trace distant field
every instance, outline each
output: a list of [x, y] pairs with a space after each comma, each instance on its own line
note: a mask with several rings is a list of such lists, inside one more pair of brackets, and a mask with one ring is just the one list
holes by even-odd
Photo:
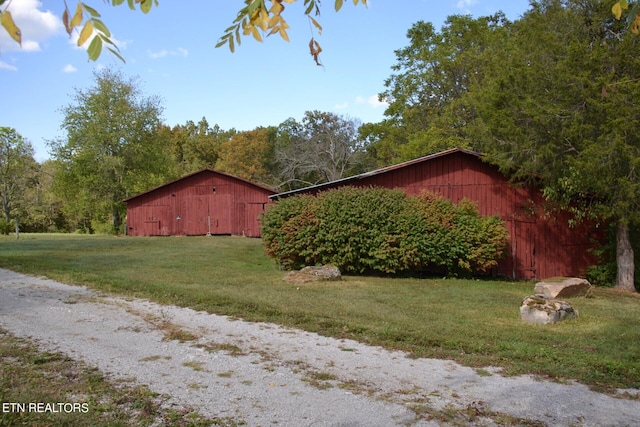
[[551, 326], [535, 326], [522, 323], [519, 318], [519, 307], [523, 297], [532, 293], [533, 283], [494, 280], [418, 279], [349, 276], [340, 282], [294, 285], [283, 282], [284, 272], [262, 252], [261, 240], [237, 237], [125, 237], [82, 235], [21, 234], [19, 241], [13, 236], [0, 236], [0, 267], [128, 296], [137, 297], [255, 321], [266, 321], [308, 330], [331, 336], [351, 338], [370, 344], [409, 351], [413, 356], [452, 359], [472, 367], [501, 366], [506, 374], [530, 373], [562, 381], [574, 379], [599, 389], [640, 388], [640, 297], [597, 288], [591, 298], [575, 298], [570, 303], [581, 313], [579, 318]]

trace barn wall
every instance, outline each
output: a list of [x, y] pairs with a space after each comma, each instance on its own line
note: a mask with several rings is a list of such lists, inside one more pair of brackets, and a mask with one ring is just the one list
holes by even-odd
[[426, 190], [439, 194], [458, 204], [464, 197], [476, 201], [481, 215], [497, 215], [504, 221], [510, 235], [510, 248], [493, 273], [502, 276], [520, 279], [540, 279], [558, 276], [584, 276], [586, 267], [596, 263], [596, 259], [588, 250], [594, 246], [589, 238], [598, 237], [590, 223], [574, 228], [568, 228], [569, 214], [557, 213], [551, 216], [544, 210], [545, 201], [539, 190], [510, 184], [497, 168], [481, 161], [478, 157], [464, 152], [454, 152], [449, 154], [395, 168], [386, 168], [384, 172], [362, 176], [355, 180], [342, 182], [335, 185], [372, 186], [404, 189], [409, 195], [416, 195]]
[[218, 234], [243, 235], [251, 237], [260, 237], [259, 215], [265, 208], [268, 202], [268, 198], [273, 192], [227, 175], [205, 170], [131, 199], [127, 201], [127, 228], [130, 235], [138, 236], [161, 235], [195, 235]]

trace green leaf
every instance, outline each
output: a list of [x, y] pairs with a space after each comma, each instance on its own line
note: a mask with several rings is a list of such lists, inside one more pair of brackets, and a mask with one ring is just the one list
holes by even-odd
[[112, 0], [112, 5], [114, 6], [118, 6], [124, 3], [124, 0]]
[[112, 48], [108, 47], [107, 49], [114, 55], [124, 63], [126, 63], [125, 59], [122, 57], [118, 51]]
[[87, 50], [88, 55], [90, 60], [95, 61], [98, 59], [102, 51], [103, 43], [101, 38], [99, 37], [94, 37]]
[[143, 13], [146, 14], [151, 10], [153, 4], [152, 0], [143, 0], [140, 4], [140, 8]]
[[82, 7], [93, 17], [100, 17], [101, 15], [94, 9], [88, 6], [84, 3], [82, 3]]
[[111, 37], [111, 33], [102, 21], [97, 19], [92, 19], [92, 21], [96, 29], [107, 37]]
[[336, 0], [335, 3], [335, 11], [338, 12], [342, 8], [343, 4], [343, 0]]
[[305, 11], [305, 15], [310, 15], [311, 13], [311, 12], [315, 6], [315, 2], [313, 1], [312, 0], [309, 4], [309, 5]]

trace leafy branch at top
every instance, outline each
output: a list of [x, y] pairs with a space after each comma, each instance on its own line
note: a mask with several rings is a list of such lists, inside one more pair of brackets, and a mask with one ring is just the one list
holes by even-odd
[[[94, 61], [98, 59], [104, 46], [113, 54], [124, 62], [124, 58], [119, 54], [119, 49], [112, 39], [111, 32], [100, 18], [100, 14], [93, 8], [82, 2], [78, 2], [73, 14], [64, 0], [64, 9], [62, 21], [67, 32], [71, 37], [74, 30], [79, 30], [77, 45], [82, 46], [90, 40], [87, 51], [90, 60]], [[22, 46], [22, 32], [15, 22], [8, 8], [11, 0], [0, 0], [0, 6], [6, 5], [0, 12], [0, 23], [14, 41]], [[136, 5], [145, 14], [149, 12], [153, 6], [158, 6], [158, 0], [126, 0], [130, 9], [137, 10]], [[125, 0], [104, 0], [104, 2], [116, 6], [124, 5]]]
[[[245, 0], [245, 6], [238, 13], [232, 25], [226, 29], [216, 46], [228, 45], [231, 52], [235, 52], [235, 46], [241, 44], [241, 37], [250, 35], [259, 42], [263, 42], [263, 35], [269, 36], [278, 33], [285, 41], [289, 41], [287, 30], [290, 28], [282, 15], [285, 9], [285, 4], [295, 3], [297, 0]], [[322, 27], [316, 18], [320, 15], [320, 0], [303, 0], [305, 9], [304, 13], [309, 20], [311, 25], [317, 29], [319, 36], [322, 32]], [[318, 55], [323, 51], [320, 45], [312, 35], [309, 45], [309, 51], [317, 65], [321, 65]], [[338, 11], [342, 8], [344, 0], [335, 0], [335, 10]], [[353, 0], [354, 5], [361, 3], [367, 6], [367, 0]]]

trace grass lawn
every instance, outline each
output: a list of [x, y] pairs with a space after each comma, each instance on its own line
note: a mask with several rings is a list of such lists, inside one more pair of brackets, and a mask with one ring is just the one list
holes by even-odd
[[12, 236], [0, 236], [0, 267], [128, 296], [133, 296], [251, 320], [273, 322], [336, 337], [352, 338], [370, 344], [409, 351], [413, 356], [451, 359], [472, 367], [500, 366], [507, 375], [530, 373], [559, 381], [576, 380], [601, 390], [617, 388], [640, 388], [640, 296], [619, 293], [610, 289], [596, 288], [592, 298], [572, 298], [571, 303], [580, 313], [580, 318], [545, 326], [523, 324], [519, 318], [519, 307], [523, 298], [533, 292], [533, 283], [494, 280], [414, 279], [347, 276], [343, 281], [298, 285], [287, 284], [276, 264], [264, 255], [260, 240], [236, 237], [161, 237], [155, 238], [69, 235], [23, 234], [18, 241]]

